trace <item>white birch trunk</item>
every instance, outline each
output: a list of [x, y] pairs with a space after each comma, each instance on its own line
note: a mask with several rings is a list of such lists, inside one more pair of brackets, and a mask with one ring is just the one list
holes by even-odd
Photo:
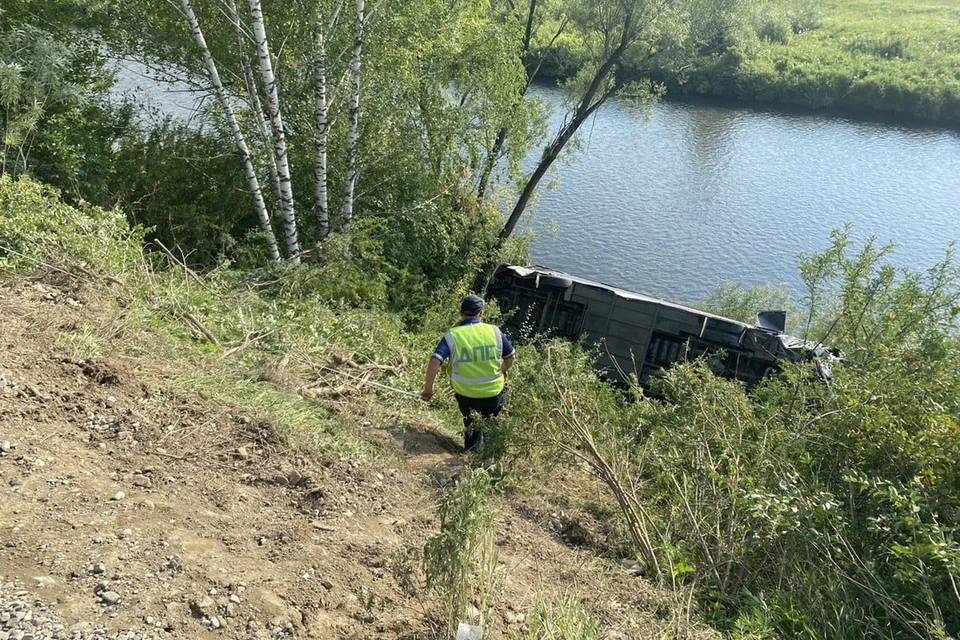
[[260, 0], [250, 0], [250, 8], [253, 27], [253, 33], [257, 47], [261, 72], [267, 93], [267, 108], [273, 132], [274, 148], [277, 165], [279, 184], [281, 213], [285, 234], [286, 246], [292, 260], [299, 263], [299, 248], [297, 228], [284, 128], [279, 106], [277, 82], [272, 66], [264, 23]]
[[322, 16], [318, 10], [315, 34], [315, 126], [315, 141], [316, 153], [314, 169], [314, 205], [318, 236], [322, 240], [329, 234], [328, 182], [327, 169], [327, 153], [329, 122], [327, 90], [327, 70], [324, 25]]
[[349, 105], [349, 126], [347, 144], [347, 169], [344, 196], [341, 214], [341, 220], [344, 228], [348, 228], [353, 216], [355, 186], [359, 171], [357, 158], [359, 137], [360, 83], [361, 53], [363, 39], [364, 17], [364, 0], [356, 0], [357, 10], [354, 50], [351, 66], [351, 81], [352, 87]]
[[216, 96], [220, 102], [228, 121], [237, 148], [243, 162], [246, 176], [261, 227], [265, 235], [270, 259], [275, 261], [280, 259], [277, 243], [249, 149], [238, 123], [232, 105], [225, 92], [214, 60], [207, 45], [198, 21], [189, 0], [180, 0], [184, 15], [188, 21], [195, 39], [202, 53], [206, 70]]
[[[269, 146], [273, 144], [272, 135], [267, 124], [259, 97], [259, 92], [245, 47], [246, 34], [241, 26], [235, 0], [227, 0], [227, 6], [229, 17], [233, 23], [237, 34], [239, 56], [248, 97], [249, 105], [264, 143]], [[279, 177], [275, 153], [271, 153], [269, 157], [269, 167], [274, 193], [279, 202], [281, 198]]]

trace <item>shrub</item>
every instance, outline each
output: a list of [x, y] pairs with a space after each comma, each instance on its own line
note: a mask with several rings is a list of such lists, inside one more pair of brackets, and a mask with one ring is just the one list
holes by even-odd
[[223, 260], [244, 266], [262, 263], [263, 243], [258, 232], [251, 234], [250, 229], [259, 229], [250, 194], [235, 155], [222, 152], [233, 144], [210, 131], [198, 131], [195, 127], [166, 121], [147, 132], [133, 131], [122, 137], [119, 143], [108, 186], [109, 196], [118, 202], [133, 222], [153, 228], [153, 235], [193, 266], [210, 267]]
[[823, 17], [819, 2], [816, 0], [801, 0], [794, 5], [789, 7], [787, 11], [787, 15], [791, 25], [794, 34], [799, 34], [819, 29], [822, 25]]
[[785, 44], [789, 42], [794, 32], [790, 22], [786, 16], [779, 14], [769, 14], [761, 17], [756, 25], [756, 33], [762, 39], [772, 43]]
[[56, 190], [26, 177], [15, 179], [8, 176], [0, 176], [0, 266], [16, 269], [31, 269], [41, 262], [119, 274], [140, 262], [143, 230], [139, 228], [130, 228], [122, 212], [95, 207], [82, 202], [76, 207], [63, 203]]
[[[830, 249], [801, 260], [808, 309], [799, 323], [809, 337], [841, 348], [846, 355], [828, 385], [815, 375], [813, 363], [794, 363], [747, 394], [740, 383], [715, 377], [703, 361], [673, 367], [652, 383], [657, 402], [633, 388], [634, 402], [592, 380], [585, 356], [573, 346], [555, 342], [542, 347], [537, 357], [521, 358], [515, 380], [520, 404], [507, 418], [508, 434], [524, 439], [527, 461], [544, 455], [556, 465], [557, 453], [588, 463], [620, 506], [620, 516], [649, 572], [682, 593], [690, 588], [714, 624], [741, 637], [863, 638], [956, 637], [960, 631], [960, 596], [954, 586], [960, 578], [960, 494], [960, 420], [960, 271], [949, 249], [945, 258], [922, 273], [895, 269], [886, 261], [892, 249], [869, 241], [854, 252], [846, 230], [834, 232]], [[744, 299], [744, 290], [733, 288], [734, 304]]]

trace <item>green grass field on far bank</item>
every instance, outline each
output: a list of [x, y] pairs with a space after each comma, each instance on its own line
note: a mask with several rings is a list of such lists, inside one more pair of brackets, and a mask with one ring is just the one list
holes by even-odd
[[682, 93], [733, 97], [744, 100], [795, 105], [812, 108], [835, 108], [892, 114], [954, 126], [960, 123], [960, 3], [944, 0], [773, 0], [750, 5], [730, 48], [721, 55], [706, 58], [689, 76], [666, 79], [673, 89]]

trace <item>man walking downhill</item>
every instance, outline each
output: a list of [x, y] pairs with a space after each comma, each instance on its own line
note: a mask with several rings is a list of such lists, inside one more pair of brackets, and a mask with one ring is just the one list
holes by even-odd
[[451, 362], [451, 380], [458, 406], [463, 417], [465, 449], [469, 451], [483, 442], [482, 428], [475, 424], [475, 412], [485, 419], [498, 416], [502, 408], [506, 373], [515, 361], [515, 349], [499, 327], [482, 322], [484, 299], [474, 295], [469, 295], [462, 299], [460, 311], [461, 321], [443, 336], [432, 355], [427, 367], [421, 398], [427, 402], [433, 396], [435, 380], [441, 365], [448, 357]]

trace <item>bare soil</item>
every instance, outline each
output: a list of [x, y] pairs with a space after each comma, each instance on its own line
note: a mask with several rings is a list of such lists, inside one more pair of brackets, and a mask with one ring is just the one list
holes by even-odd
[[[175, 638], [444, 638], [437, 598], [425, 588], [419, 558], [424, 543], [436, 530], [435, 508], [443, 490], [465, 466], [458, 446], [439, 430], [418, 424], [370, 424], [362, 429], [364, 437], [391, 452], [381, 461], [330, 458], [278, 443], [255, 408], [207, 402], [174, 383], [190, 359], [173, 362], [103, 350], [98, 358], [79, 358], [63, 338], [93, 327], [103, 337], [117, 320], [115, 305], [97, 301], [104, 293], [72, 288], [68, 283], [4, 277], [0, 282], [0, 445], [0, 504], [0, 582], [15, 582], [31, 596], [52, 605], [65, 624]], [[603, 530], [586, 515], [569, 516], [556, 496], [518, 492], [498, 499], [496, 541], [505, 578], [485, 638], [506, 638], [521, 631], [536, 595], [557, 599], [568, 593], [582, 594], [610, 638], [692, 637], [692, 629], [677, 629], [670, 602], [642, 579], [623, 572], [614, 557], [603, 561], [590, 548], [603, 548]], [[115, 604], [104, 601], [106, 591], [120, 597]]]

